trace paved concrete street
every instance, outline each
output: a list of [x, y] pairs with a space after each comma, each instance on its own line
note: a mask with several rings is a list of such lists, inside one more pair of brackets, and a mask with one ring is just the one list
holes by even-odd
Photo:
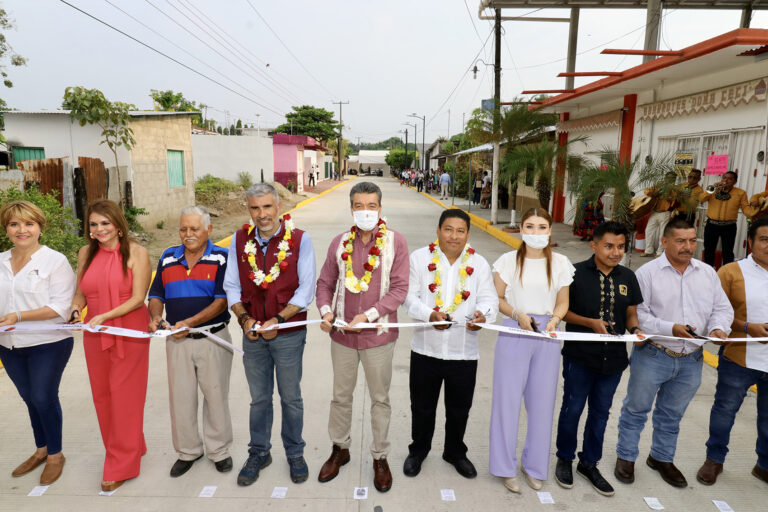
[[[232, 454], [236, 468], [229, 474], [219, 474], [208, 459], [199, 460], [187, 474], [175, 480], [167, 475], [176, 457], [171, 442], [164, 341], [152, 340], [148, 397], [145, 410], [145, 430], [148, 447], [140, 477], [126, 483], [112, 497], [98, 496], [104, 452], [93, 407], [82, 347], [79, 336], [60, 389], [64, 414], [64, 453], [67, 458], [63, 476], [40, 497], [26, 497], [39, 480], [39, 470], [20, 478], [11, 478], [11, 471], [35, 450], [26, 409], [8, 377], [0, 369], [0, 430], [0, 510], [152, 511], [157, 510], [244, 510], [371, 511], [380, 505], [384, 512], [439, 510], [561, 510], [565, 511], [648, 510], [642, 497], [657, 497], [667, 510], [716, 511], [712, 500], [724, 500], [736, 511], [765, 510], [768, 486], [749, 474], [755, 462], [756, 415], [755, 394], [747, 396], [732, 433], [731, 453], [717, 485], [705, 488], [694, 477], [705, 456], [705, 445], [717, 371], [705, 365], [702, 384], [681, 425], [676, 463], [688, 479], [687, 489], [672, 488], [644, 464], [650, 446], [650, 424], [644, 429], [634, 485], [620, 484], [613, 476], [618, 413], [625, 393], [628, 370], [620, 384], [608, 426], [601, 470], [616, 489], [615, 497], [606, 498], [596, 493], [586, 481], [576, 475], [574, 489], [564, 490], [554, 482], [554, 441], [549, 479], [541, 491], [550, 492], [555, 505], [541, 505], [537, 494], [523, 483], [522, 494], [511, 494], [488, 470], [488, 439], [495, 332], [480, 331], [481, 356], [475, 398], [465, 439], [480, 476], [468, 481], [441, 459], [443, 411], [439, 410], [433, 450], [416, 479], [403, 476], [402, 467], [410, 440], [410, 408], [408, 386], [410, 330], [404, 329], [396, 346], [391, 394], [392, 409], [390, 466], [395, 480], [391, 491], [383, 495], [373, 488], [368, 397], [362, 370], [359, 374], [354, 409], [352, 459], [332, 482], [320, 484], [316, 475], [330, 451], [327, 425], [332, 379], [328, 336], [313, 325], [309, 330], [304, 360], [303, 392], [305, 412], [304, 434], [310, 477], [306, 484], [292, 485], [280, 437], [281, 416], [278, 396], [274, 416], [272, 463], [251, 487], [237, 487], [235, 478], [247, 455], [249, 396], [240, 356], [234, 356], [230, 398], [235, 436]], [[433, 241], [440, 206], [389, 178], [368, 178], [383, 187], [383, 210], [391, 228], [405, 234], [411, 251]], [[318, 267], [323, 263], [331, 237], [352, 225], [348, 204], [349, 183], [292, 213], [297, 227], [307, 230], [314, 240]], [[474, 227], [469, 241], [491, 263], [510, 248]], [[568, 233], [558, 231], [559, 250], [577, 261], [589, 253], [585, 243], [578, 242]], [[353, 500], [353, 489], [368, 486], [368, 500]], [[203, 486], [218, 486], [213, 498], [198, 498]], [[441, 501], [441, 489], [454, 489], [456, 502]], [[274, 487], [288, 487], [285, 499], [271, 499]], [[237, 323], [230, 322], [232, 337], [239, 340]], [[313, 304], [309, 318], [319, 317]]]

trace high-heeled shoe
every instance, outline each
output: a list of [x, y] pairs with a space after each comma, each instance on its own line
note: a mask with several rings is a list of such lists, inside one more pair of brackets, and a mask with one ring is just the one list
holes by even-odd
[[124, 484], [125, 480], [119, 481], [102, 481], [101, 486], [102, 491], [106, 492], [110, 492], [114, 491]]

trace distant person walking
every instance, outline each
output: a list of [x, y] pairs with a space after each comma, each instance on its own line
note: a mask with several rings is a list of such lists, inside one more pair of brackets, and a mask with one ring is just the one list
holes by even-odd
[[448, 199], [448, 191], [451, 184], [451, 178], [447, 171], [443, 170], [443, 171], [439, 178], [440, 192], [440, 199]]

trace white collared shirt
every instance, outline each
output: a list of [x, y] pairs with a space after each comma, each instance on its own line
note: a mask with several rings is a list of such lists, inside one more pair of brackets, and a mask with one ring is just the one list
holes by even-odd
[[[636, 273], [644, 301], [637, 307], [639, 326], [643, 332], [649, 335], [656, 334], [671, 336], [674, 324], [689, 325], [696, 328], [695, 333], [702, 336], [707, 336], [717, 328], [729, 334], [734, 316], [733, 309], [713, 268], [700, 260], [692, 259], [682, 274], [673, 267], [664, 252], [662, 256], [640, 267]], [[654, 341], [675, 352], [687, 354], [698, 350], [703, 340], [688, 341], [659, 339]]]
[[[57, 313], [60, 317], [36, 322], [56, 324], [66, 320], [76, 288], [76, 281], [74, 273], [68, 261], [64, 255], [45, 246], [41, 246], [31, 257], [30, 261], [14, 276], [12, 268], [10, 250], [0, 253], [0, 315], [38, 309], [47, 306]], [[50, 332], [13, 334], [0, 334], [0, 344], [8, 349], [33, 346], [58, 341], [72, 336], [71, 331], [63, 330]]]
[[[466, 288], [470, 293], [468, 299], [462, 302], [451, 315], [458, 323], [445, 330], [437, 330], [432, 327], [415, 328], [411, 347], [413, 351], [426, 356], [447, 360], [479, 360], [477, 332], [467, 330], [465, 326], [468, 317], [473, 316], [476, 310], [483, 313], [488, 323], [493, 323], [496, 319], [498, 308], [498, 298], [494, 285], [489, 264], [483, 257], [476, 253], [470, 256], [467, 265], [475, 270], [467, 279]], [[427, 246], [413, 252], [410, 257], [410, 269], [408, 294], [404, 304], [407, 312], [413, 319], [427, 322], [435, 306], [436, 293], [432, 293], [428, 288], [434, 279], [434, 273], [428, 270], [428, 266], [432, 261], [432, 255]], [[461, 262], [461, 256], [451, 265], [438, 246], [436, 251], [440, 259], [442, 270], [442, 298], [448, 305], [457, 292]]]

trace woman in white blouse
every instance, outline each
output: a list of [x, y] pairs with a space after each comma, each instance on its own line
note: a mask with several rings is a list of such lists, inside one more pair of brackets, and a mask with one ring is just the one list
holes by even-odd
[[[14, 247], [0, 255], [0, 327], [31, 321], [38, 323], [63, 323], [75, 290], [75, 275], [65, 255], [39, 244], [46, 221], [42, 209], [27, 201], [13, 201], [0, 208], [0, 222]], [[45, 467], [40, 478], [41, 485], [49, 485], [58, 479], [66, 462], [62, 452], [62, 412], [58, 394], [59, 384], [73, 348], [73, 340], [70, 330], [42, 332], [12, 332], [0, 334], [0, 358], [10, 378], [27, 406], [37, 449], [32, 456], [16, 468], [11, 474], [16, 477], [29, 473], [45, 462]]]
[[[528, 421], [525, 446], [522, 454], [521, 467], [529, 486], [540, 490], [543, 480], [547, 480], [554, 409], [560, 363], [560, 341], [556, 340], [500, 333], [495, 347], [493, 394], [490, 433], [490, 472], [504, 479], [504, 484], [511, 492], [520, 492], [517, 476], [517, 445], [520, 408], [524, 399]], [[544, 209], [532, 208], [524, 213], [521, 223], [523, 244], [519, 250], [505, 253], [493, 265], [494, 281], [499, 297], [499, 309], [506, 317], [502, 325], [530, 330], [554, 331], [568, 310], [569, 288], [575, 269], [564, 255], [552, 252], [550, 240], [552, 219]]]

